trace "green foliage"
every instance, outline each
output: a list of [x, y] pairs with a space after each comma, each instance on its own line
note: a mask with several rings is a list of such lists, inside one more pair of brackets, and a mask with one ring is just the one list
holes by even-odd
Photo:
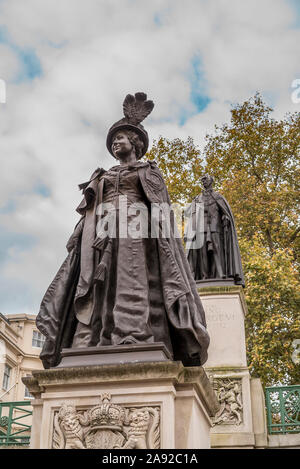
[[146, 155], [147, 159], [151, 160], [155, 159], [167, 185], [171, 201], [174, 203], [185, 204], [198, 194], [201, 189], [201, 177], [203, 173], [203, 160], [198, 149], [194, 144], [193, 139], [189, 137], [185, 142], [179, 139], [168, 140], [161, 137], [158, 141], [154, 143], [151, 149]]
[[253, 98], [231, 109], [231, 122], [215, 128], [215, 134], [207, 136], [204, 151], [200, 151], [189, 137], [185, 142], [178, 139], [171, 141], [161, 137], [148, 154], [148, 158], [156, 160], [166, 181], [172, 202], [188, 203], [201, 191], [200, 179], [203, 173], [207, 172], [215, 177], [215, 189], [220, 191], [228, 201], [234, 214], [239, 240], [246, 283], [245, 294], [249, 312], [246, 321], [247, 353], [251, 373], [261, 378], [265, 386], [279, 383], [294, 384], [300, 382], [300, 367], [292, 362], [292, 341], [300, 337], [300, 307], [299, 254], [300, 250], [299, 203], [300, 168], [299, 163], [300, 137], [300, 113], [290, 114], [280, 121], [271, 117], [272, 109], [265, 104], [258, 93]]
[[277, 248], [271, 256], [260, 235], [256, 234], [251, 240], [240, 238], [240, 246], [246, 283], [245, 293], [248, 310], [245, 323], [246, 329], [247, 350], [248, 362], [252, 374], [260, 377], [264, 385], [283, 384], [300, 384], [300, 367], [292, 362], [292, 344], [293, 340], [300, 337], [300, 316], [299, 312], [300, 296], [300, 287], [298, 271], [295, 267], [293, 251], [288, 248]]
[[205, 151], [207, 163], [207, 169], [216, 179], [224, 195], [233, 207], [239, 231], [241, 236], [250, 239], [257, 233], [262, 234], [264, 245], [270, 250], [270, 254], [278, 247], [290, 247], [291, 242], [295, 257], [299, 257], [300, 240], [298, 235], [300, 230], [299, 224], [300, 180], [299, 152], [300, 148], [300, 113], [290, 114], [284, 120], [276, 121], [270, 117], [271, 109], [264, 104], [258, 93], [253, 98], [232, 110], [231, 122], [216, 129], [216, 135], [208, 136]]

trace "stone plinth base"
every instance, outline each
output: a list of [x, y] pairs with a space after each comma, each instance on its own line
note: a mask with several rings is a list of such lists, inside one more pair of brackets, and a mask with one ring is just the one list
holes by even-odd
[[210, 437], [211, 419], [220, 408], [203, 367], [184, 367], [181, 362], [164, 361], [148, 363], [127, 363], [120, 365], [82, 366], [59, 368], [33, 372], [31, 377], [22, 378], [24, 383], [35, 398], [32, 402], [33, 408], [33, 416], [31, 440], [31, 448], [47, 449], [52, 448], [88, 448], [111, 449], [115, 448], [156, 449], [171, 449], [210, 448]]
[[215, 287], [234, 286], [234, 280], [231, 278], [224, 278], [220, 279], [208, 279], [195, 281], [198, 288], [206, 288], [206, 287], [210, 288]]
[[205, 369], [209, 375], [220, 404], [220, 409], [213, 419], [213, 427], [211, 433], [211, 445], [215, 448], [255, 448], [255, 437], [253, 425], [253, 412], [251, 402], [250, 374], [246, 367], [237, 369], [236, 368], [228, 369], [221, 368]]
[[111, 346], [100, 346], [80, 348], [69, 348], [63, 349], [61, 354], [62, 358], [58, 368], [77, 366], [102, 365], [131, 363], [146, 362], [160, 362], [170, 360], [172, 358], [164, 343], [156, 342], [157, 343], [134, 344]]
[[208, 360], [205, 364], [205, 369], [210, 378], [213, 387], [215, 391], [220, 405], [220, 409], [213, 419], [213, 428], [211, 432], [211, 445], [215, 448], [243, 448], [266, 447], [267, 441], [263, 391], [259, 380], [251, 380], [247, 365], [244, 320], [247, 313], [247, 309], [242, 287], [236, 286], [207, 286], [197, 283], [199, 295], [206, 313], [207, 326], [211, 341], [208, 351]]
[[244, 319], [247, 313], [247, 309], [243, 292], [243, 288], [238, 286], [210, 287], [212, 288], [204, 287], [200, 288], [198, 283], [198, 292], [205, 310], [208, 332], [210, 336], [210, 345], [208, 351], [208, 359], [205, 364], [205, 368], [243, 368], [247, 366]]
[[284, 435], [269, 435], [268, 438], [268, 446], [271, 450], [276, 448], [281, 449], [300, 449], [300, 435], [298, 434], [286, 434]]

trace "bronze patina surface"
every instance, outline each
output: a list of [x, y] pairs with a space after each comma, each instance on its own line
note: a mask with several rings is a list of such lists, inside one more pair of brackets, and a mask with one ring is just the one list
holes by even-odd
[[[139, 162], [148, 147], [148, 134], [140, 122], [150, 113], [154, 106], [144, 93], [126, 96], [123, 107], [125, 117], [113, 125], [108, 132], [107, 143], [108, 149], [120, 163], [107, 171], [98, 167], [89, 181], [79, 186], [83, 193], [83, 199], [77, 210], [81, 217], [67, 245], [68, 255], [44, 296], [37, 319], [37, 327], [47, 337], [40, 357], [46, 369], [60, 364], [62, 349], [126, 345], [163, 343], [173, 359], [182, 361], [185, 366], [201, 365], [206, 361], [209, 341], [203, 307], [183, 247], [182, 241], [176, 234], [176, 230], [172, 223], [169, 233], [165, 234], [158, 220], [154, 237], [151, 223], [154, 207], [160, 204], [164, 213], [170, 213], [170, 200], [164, 180], [154, 161]], [[143, 213], [148, 221], [144, 232], [138, 236], [130, 235], [128, 227], [135, 223], [137, 210]], [[111, 230], [105, 232], [106, 220]], [[124, 213], [126, 233], [124, 237]]]
[[234, 219], [230, 206], [224, 197], [220, 193], [213, 191], [213, 178], [207, 174], [202, 177], [203, 190], [201, 194], [195, 197], [187, 212], [189, 220], [186, 227], [185, 237], [187, 244], [187, 256], [194, 279], [205, 283], [205, 286], [209, 286], [210, 282], [215, 281], [224, 285], [229, 285], [232, 283], [244, 286], [244, 279], [239, 248]]

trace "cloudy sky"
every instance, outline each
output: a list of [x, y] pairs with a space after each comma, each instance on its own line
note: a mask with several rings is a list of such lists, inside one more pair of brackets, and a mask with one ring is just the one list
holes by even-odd
[[115, 163], [105, 148], [106, 133], [111, 124], [122, 117], [121, 106], [126, 94], [144, 90], [155, 103], [154, 110], [146, 125], [151, 141], [161, 135], [171, 138], [192, 136], [199, 145], [203, 145], [205, 133], [229, 119], [231, 105], [249, 98], [258, 90], [262, 93], [267, 103], [275, 107], [277, 118], [289, 111], [300, 111], [300, 104], [291, 102], [292, 82], [300, 76], [300, 0], [25, 0], [0, 0], [0, 79], [6, 82], [6, 104], [0, 103], [1, 162], [0, 183], [0, 313], [37, 313], [42, 296], [66, 255], [65, 244], [78, 218], [75, 209], [81, 198], [76, 184], [88, 179], [95, 168], [101, 166], [107, 169]]

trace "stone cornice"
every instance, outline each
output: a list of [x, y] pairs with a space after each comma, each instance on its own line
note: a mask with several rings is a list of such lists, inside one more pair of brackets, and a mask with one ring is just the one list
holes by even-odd
[[83, 366], [59, 368], [32, 371], [32, 377], [23, 377], [22, 380], [32, 394], [38, 399], [43, 392], [52, 388], [67, 385], [77, 386], [84, 385], [92, 385], [98, 383], [110, 383], [110, 384], [139, 382], [144, 384], [154, 382], [170, 382], [176, 387], [188, 387], [193, 386], [210, 416], [214, 416], [219, 407], [218, 401], [203, 367], [184, 367], [181, 362], [163, 361], [165, 362], [132, 363], [128, 363], [120, 365]]

